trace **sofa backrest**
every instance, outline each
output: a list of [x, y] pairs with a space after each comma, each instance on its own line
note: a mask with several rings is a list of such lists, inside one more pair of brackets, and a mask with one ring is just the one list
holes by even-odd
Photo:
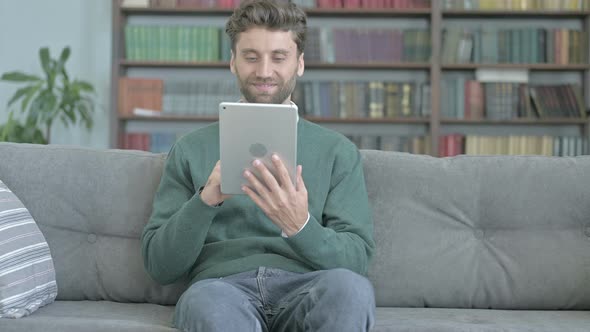
[[363, 150], [366, 182], [373, 213], [377, 248], [369, 276], [376, 290], [376, 299], [379, 306], [521, 309], [590, 309], [590, 156], [571, 157], [511, 156], [461, 156], [446, 158]]
[[144, 269], [139, 237], [151, 213], [153, 196], [159, 182], [166, 156], [136, 151], [112, 150], [97, 150], [75, 147], [0, 143], [0, 178], [23, 202], [39, 225], [48, 242], [54, 262], [58, 287], [58, 300], [111, 300], [119, 302], [148, 302], [164, 304], [175, 304], [180, 294], [186, 286], [186, 281], [163, 287], [152, 281]]
[[[516, 157], [502, 156], [437, 158], [410, 154], [362, 150], [366, 182], [374, 219], [377, 248], [369, 273], [379, 306], [532, 309], [590, 309], [590, 157], [562, 158], [526, 156]], [[150, 215], [153, 196], [160, 178], [166, 156], [137, 151], [101, 150], [73, 147], [0, 143], [0, 179], [17, 194], [37, 221], [49, 244], [54, 261], [59, 292], [58, 299], [79, 300], [87, 299], [174, 304], [187, 285], [187, 280], [163, 287], [150, 279], [143, 267], [139, 237]]]

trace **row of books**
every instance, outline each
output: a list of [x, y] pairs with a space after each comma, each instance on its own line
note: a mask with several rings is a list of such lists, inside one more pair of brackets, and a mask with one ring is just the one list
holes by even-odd
[[[305, 60], [313, 62], [336, 63], [359, 63], [413, 61], [428, 61], [431, 51], [430, 32], [425, 29], [407, 29], [403, 30], [389, 29], [343, 28], [312, 28], [308, 30], [305, 52]], [[230, 40], [221, 28], [213, 27], [150, 25], [126, 25], [125, 30], [125, 43], [126, 59], [131, 60], [166, 61], [229, 61], [231, 55], [230, 51], [231, 47]]]
[[347, 135], [346, 137], [350, 140], [360, 149], [406, 152], [416, 154], [431, 154], [432, 149], [430, 136], [407, 136], [399, 135], [401, 136], [387, 135]]
[[[504, 136], [489, 136], [454, 134], [450, 134], [439, 137], [439, 156], [444, 157], [462, 154], [473, 155], [528, 155], [569, 156], [586, 155], [590, 154], [588, 140], [582, 137], [562, 136], [518, 136], [514, 135]], [[432, 149], [430, 136], [357, 135], [356, 135], [347, 137], [361, 149], [407, 152], [417, 154], [432, 154]], [[166, 132], [134, 132], [121, 134], [121, 148], [126, 149], [149, 151], [155, 153], [167, 153], [182, 134]]]
[[188, 81], [152, 79], [146, 78], [137, 78], [121, 77], [119, 81], [119, 114], [126, 116], [136, 115], [145, 116], [172, 115], [196, 115], [200, 116], [217, 115], [219, 103], [225, 101], [237, 101], [241, 98], [235, 80], [207, 81], [192, 80]]
[[125, 8], [182, 8], [186, 9], [201, 8], [221, 8], [230, 9], [239, 5], [242, 0], [123, 0], [121, 6]]
[[[504, 82], [483, 82], [460, 77], [453, 79], [444, 79], [441, 85], [441, 114], [443, 118], [504, 120], [518, 118], [587, 118], [581, 87], [577, 84], [542, 85]], [[430, 85], [418, 82], [360, 81], [299, 81], [291, 98], [299, 106], [300, 114], [314, 117], [337, 118], [378, 118], [427, 117], [431, 114], [430, 105]], [[121, 115], [161, 115], [159, 114], [214, 116], [218, 113], [218, 104], [223, 101], [236, 101], [241, 98], [234, 80], [227, 80], [210, 82], [202, 81], [185, 81], [122, 77], [119, 81], [119, 111]], [[155, 114], [142, 112], [141, 110], [161, 112]]]
[[543, 85], [532, 85], [520, 83], [500, 82], [489, 82], [485, 83], [475, 80], [467, 80], [463, 78], [444, 80], [441, 86], [441, 115], [445, 118], [472, 119], [508, 120], [518, 118], [586, 118], [586, 108], [584, 104], [581, 87], [577, 84]]
[[[451, 10], [457, 9], [478, 10], [581, 10], [590, 8], [590, 0], [444, 0], [444, 8]], [[291, 1], [304, 8], [396, 8], [400, 9], [411, 8], [430, 8], [431, 0], [293, 0]], [[224, 8], [229, 9], [238, 6], [242, 0], [123, 0], [122, 7], [149, 8]]]
[[228, 101], [233, 102], [239, 101], [240, 97], [240, 93], [235, 80], [212, 81], [172, 81], [164, 81], [162, 111], [164, 114], [175, 115], [217, 116], [219, 103]]
[[394, 82], [372, 81], [368, 82], [352, 81], [329, 82], [325, 81], [303, 81], [298, 83], [292, 97], [293, 101], [298, 105], [300, 114], [313, 117], [336, 118], [387, 118], [410, 117], [421, 117], [430, 115], [429, 103], [430, 97], [429, 85], [413, 82]]
[[[425, 117], [430, 115], [430, 85], [416, 82], [350, 81], [329, 82], [325, 81], [299, 81], [291, 98], [299, 107], [300, 114], [315, 117], [342, 118], [367, 118]], [[218, 104], [223, 101], [238, 101], [241, 97], [234, 80], [225, 80], [212, 82], [195, 80], [187, 81], [124, 77], [119, 79], [119, 113], [124, 116], [139, 115], [149, 116], [168, 115], [182, 115], [215, 116], [218, 112]]]
[[376, 8], [380, 9], [389, 8], [401, 9], [420, 8], [430, 8], [431, 5], [430, 0], [316, 0], [318, 1], [310, 0], [297, 0], [292, 1], [303, 7], [311, 7], [331, 9], [332, 8], [369, 8], [367, 9]]
[[[428, 136], [366, 136], [346, 136], [361, 149], [372, 149], [388, 151], [396, 151], [413, 153], [418, 154], [430, 154], [431, 150], [431, 142]], [[173, 145], [183, 134], [166, 132], [131, 132], [129, 133], [123, 133], [120, 138], [120, 148], [124, 149], [148, 151], [155, 153], [168, 153]]]
[[444, 7], [446, 9], [489, 10], [575, 10], [590, 9], [590, 0], [445, 0]]
[[216, 27], [163, 25], [127, 25], [125, 28], [125, 55], [127, 60], [173, 61], [229, 61], [230, 57], [230, 42], [226, 34], [222, 32], [221, 28]]
[[567, 156], [588, 155], [590, 152], [587, 138], [576, 136], [518, 136], [514, 135], [504, 136], [487, 136], [455, 134], [450, 134], [439, 137], [439, 156], [443, 157], [462, 154], [475, 155], [535, 155], [558, 156]]
[[[430, 8], [430, 0], [292, 0], [292, 2], [303, 8], [395, 8], [399, 9], [412, 8]], [[227, 9], [236, 7], [240, 4], [241, 0], [124, 0], [123, 5], [127, 7], [140, 7], [163, 8], [227, 8]]]
[[442, 54], [442, 63], [544, 63], [565, 64], [588, 63], [588, 33], [584, 31], [564, 29], [527, 28], [519, 29], [499, 29], [495, 30], [488, 28], [474, 30], [457, 28], [449, 28], [444, 31]]
[[305, 49], [305, 61], [331, 63], [352, 63], [391, 62], [407, 61], [412, 62], [429, 61], [431, 50], [430, 32], [426, 29], [399, 29], [377, 28], [324, 28], [310, 27], [308, 31]]

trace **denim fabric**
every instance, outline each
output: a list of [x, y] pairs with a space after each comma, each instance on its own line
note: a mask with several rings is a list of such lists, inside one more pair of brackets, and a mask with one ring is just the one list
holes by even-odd
[[300, 274], [273, 268], [261, 267], [256, 270], [216, 279], [207, 279], [196, 282], [182, 295], [176, 307], [175, 318], [175, 326], [183, 331], [262, 331], [266, 332], [297, 331], [368, 331], [374, 324], [375, 301], [372, 284], [366, 278], [346, 269], [324, 270]]

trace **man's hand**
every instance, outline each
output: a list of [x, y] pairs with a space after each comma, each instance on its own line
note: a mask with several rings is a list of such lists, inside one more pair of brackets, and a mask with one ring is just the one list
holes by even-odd
[[222, 194], [220, 189], [221, 185], [221, 170], [220, 161], [217, 162], [208, 179], [201, 194], [201, 200], [208, 205], [213, 206], [218, 204], [231, 197], [231, 195]]
[[277, 155], [272, 156], [273, 163], [277, 172], [277, 178], [274, 177], [264, 164], [260, 160], [255, 160], [253, 164], [255, 168], [259, 171], [261, 179], [259, 179], [251, 172], [247, 170], [244, 173], [245, 178], [248, 180], [252, 187], [243, 186], [242, 189], [265, 214], [275, 224], [288, 236], [297, 233], [306, 222], [308, 217], [308, 202], [307, 191], [302, 178], [302, 166], [298, 164], [297, 169], [296, 185], [294, 186], [289, 176], [287, 169]]

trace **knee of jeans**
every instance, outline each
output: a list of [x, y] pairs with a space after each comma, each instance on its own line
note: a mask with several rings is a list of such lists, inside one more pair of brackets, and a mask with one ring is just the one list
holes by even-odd
[[[185, 312], [189, 312], [193, 315], [197, 316], [202, 315], [207, 316], [219, 312], [214, 303], [218, 303], [226, 297], [232, 297], [231, 288], [223, 282], [218, 280], [205, 280], [192, 285], [181, 297], [177, 306], [177, 311]], [[212, 299], [217, 299], [216, 301], [212, 301]]]
[[350, 270], [342, 268], [327, 270], [324, 277], [327, 285], [329, 285], [328, 289], [336, 293], [340, 298], [353, 300], [357, 303], [365, 303], [369, 305], [374, 305], [375, 302], [374, 297], [374, 292], [373, 287], [369, 280], [363, 276], [356, 273]]

